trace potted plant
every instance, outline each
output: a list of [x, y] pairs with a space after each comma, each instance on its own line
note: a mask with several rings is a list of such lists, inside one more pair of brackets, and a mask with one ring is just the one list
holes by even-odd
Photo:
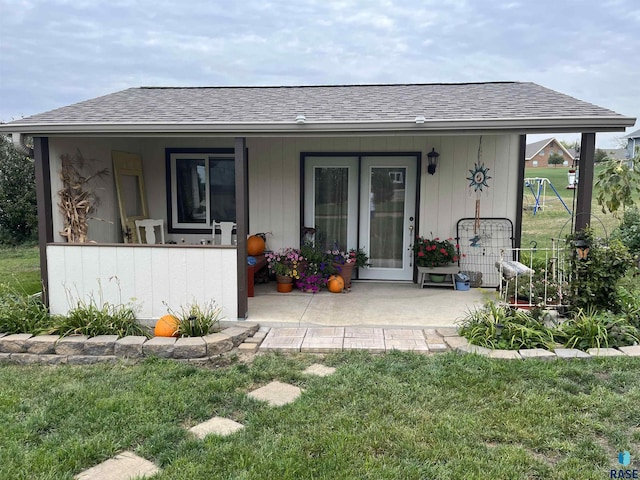
[[370, 265], [368, 262], [368, 257], [365, 251], [361, 248], [344, 251], [335, 248], [326, 252], [326, 253], [331, 261], [334, 269], [344, 280], [346, 288], [350, 288], [351, 284], [352, 272], [354, 268], [364, 268]]
[[318, 264], [309, 264], [305, 270], [300, 273], [300, 276], [296, 283], [297, 288], [304, 292], [311, 293], [317, 293], [321, 288], [327, 284], [328, 274], [328, 270], [323, 263]]
[[278, 291], [282, 293], [287, 293], [293, 290], [293, 279], [300, 279], [300, 271], [299, 267], [304, 258], [298, 249], [288, 247], [275, 252], [267, 252], [265, 256], [270, 271], [275, 274], [278, 285]]
[[[420, 273], [424, 274], [428, 273], [431, 277], [431, 281], [439, 283], [444, 281], [446, 274], [455, 273], [453, 270], [449, 273], [450, 267], [455, 267], [459, 259], [458, 250], [459, 246], [453, 243], [453, 238], [449, 238], [445, 240], [441, 240], [437, 237], [432, 239], [417, 236], [413, 246], [416, 264]], [[448, 267], [443, 269], [438, 267]]]

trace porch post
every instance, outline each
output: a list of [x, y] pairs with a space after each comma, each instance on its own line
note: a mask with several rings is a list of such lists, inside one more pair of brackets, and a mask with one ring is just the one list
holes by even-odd
[[575, 216], [575, 231], [581, 231], [590, 224], [594, 171], [595, 143], [595, 133], [582, 133], [579, 163], [579, 173]]
[[38, 224], [38, 231], [40, 258], [40, 267], [42, 287], [42, 299], [45, 305], [49, 306], [48, 274], [46, 248], [47, 244], [53, 242], [52, 200], [51, 195], [50, 161], [49, 154], [48, 137], [33, 137], [34, 147], [35, 179], [36, 185]]
[[524, 187], [525, 169], [526, 147], [526, 135], [519, 135], [518, 156], [518, 175], [516, 213], [516, 218], [514, 236], [514, 248], [521, 248], [522, 227], [523, 219], [523, 201]]
[[238, 318], [246, 318], [248, 311], [247, 257], [247, 252], [246, 243], [248, 227], [248, 216], [247, 187], [248, 183], [247, 166], [246, 137], [236, 137], [234, 145], [235, 151], [235, 189], [236, 211], [237, 263], [237, 314]]

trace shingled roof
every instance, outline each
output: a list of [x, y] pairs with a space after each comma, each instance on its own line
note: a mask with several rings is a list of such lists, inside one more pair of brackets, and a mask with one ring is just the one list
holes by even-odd
[[[0, 131], [26, 133], [139, 131], [144, 132], [167, 132], [206, 131], [210, 132], [311, 131], [370, 131], [381, 130], [520, 129], [548, 128], [618, 130], [635, 123], [633, 119], [532, 83], [498, 82], [494, 83], [367, 85], [275, 87], [213, 87], [179, 88], [148, 87], [132, 88], [0, 125]], [[304, 114], [304, 123], [295, 119]]]

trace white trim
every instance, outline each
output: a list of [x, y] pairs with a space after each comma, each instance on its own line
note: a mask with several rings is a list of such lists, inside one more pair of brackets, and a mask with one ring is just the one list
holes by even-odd
[[301, 125], [294, 122], [272, 122], [268, 123], [248, 122], [202, 122], [168, 123], [159, 122], [131, 123], [104, 122], [98, 123], [30, 123], [26, 124], [14, 123], [0, 125], [0, 132], [11, 133], [25, 133], [47, 135], [59, 133], [74, 134], [184, 134], [225, 134], [241, 136], [249, 136], [253, 134], [281, 134], [306, 135], [313, 133], [386, 132], [396, 132], [425, 133], [431, 131], [479, 130], [558, 131], [584, 131], [588, 133], [600, 131], [624, 131], [627, 127], [635, 125], [636, 118], [619, 116], [613, 117], [585, 116], [587, 117], [549, 117], [478, 119], [436, 119], [426, 120], [424, 124], [416, 124], [413, 118], [383, 122], [374, 120], [356, 121], [317, 121], [307, 118], [306, 123]]

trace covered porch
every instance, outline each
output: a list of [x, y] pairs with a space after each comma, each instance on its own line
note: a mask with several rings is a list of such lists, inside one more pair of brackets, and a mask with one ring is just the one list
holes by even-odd
[[249, 298], [248, 309], [248, 320], [269, 326], [391, 326], [406, 328], [411, 327], [444, 327], [453, 326], [470, 310], [479, 306], [496, 295], [495, 289], [472, 288], [466, 291], [455, 290], [448, 288], [419, 288], [416, 284], [401, 282], [386, 282], [354, 281], [350, 293], [334, 294], [324, 291], [315, 294], [307, 293], [296, 290], [288, 294], [277, 293], [274, 282], [255, 285], [255, 297]]

